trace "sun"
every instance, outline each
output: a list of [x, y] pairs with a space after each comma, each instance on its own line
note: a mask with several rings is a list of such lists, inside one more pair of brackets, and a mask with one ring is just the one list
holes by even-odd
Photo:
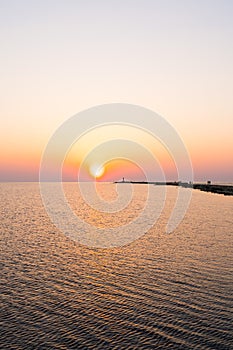
[[105, 170], [104, 166], [100, 166], [95, 164], [93, 165], [91, 165], [89, 171], [90, 169], [90, 174], [95, 178], [99, 178], [103, 175]]

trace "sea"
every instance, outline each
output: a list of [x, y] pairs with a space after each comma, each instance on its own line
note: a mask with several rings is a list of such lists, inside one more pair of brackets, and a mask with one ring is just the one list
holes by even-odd
[[[38, 183], [21, 183], [0, 183], [0, 251], [0, 350], [49, 349], [112, 349], [191, 349], [233, 349], [233, 214], [233, 197], [193, 190], [191, 200], [185, 216], [172, 233], [166, 233], [166, 226], [177, 197], [178, 188], [170, 186], [166, 189], [166, 199], [160, 197], [162, 192], [154, 185], [132, 185], [134, 191], [131, 199], [127, 206], [117, 212], [101, 212], [93, 208], [83, 200], [77, 183], [64, 183], [64, 192], [71, 209], [92, 227], [117, 227], [135, 218], [143, 209], [148, 186], [152, 188], [151, 215], [161, 203], [161, 212], [152, 226], [145, 232], [127, 244], [111, 247], [102, 247], [86, 245], [77, 239], [72, 239], [53, 223], [43, 204]], [[108, 183], [99, 183], [96, 190], [107, 206], [117, 200], [116, 184]], [[132, 229], [140, 233], [142, 223]]]

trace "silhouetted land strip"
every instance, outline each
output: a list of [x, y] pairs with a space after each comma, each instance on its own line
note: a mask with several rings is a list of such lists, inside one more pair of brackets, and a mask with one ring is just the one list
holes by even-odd
[[233, 186], [227, 185], [202, 184], [193, 184], [193, 186], [191, 186], [195, 189], [198, 189], [202, 191], [209, 192], [226, 195], [233, 195]]
[[162, 185], [171, 186], [178, 186], [186, 188], [190, 188], [197, 189], [202, 191], [226, 195], [233, 195], [233, 186], [229, 185], [225, 185], [205, 184], [200, 184], [181, 182], [156, 182], [136, 181], [117, 181], [114, 183], [120, 183], [125, 184], [123, 183], [142, 184], [152, 184], [162, 186]]

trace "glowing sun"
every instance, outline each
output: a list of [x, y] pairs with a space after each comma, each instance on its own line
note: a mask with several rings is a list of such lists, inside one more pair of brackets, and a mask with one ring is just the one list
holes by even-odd
[[102, 166], [99, 166], [95, 164], [95, 165], [90, 166], [90, 174], [95, 178], [100, 178], [103, 174], [105, 170], [106, 169]]

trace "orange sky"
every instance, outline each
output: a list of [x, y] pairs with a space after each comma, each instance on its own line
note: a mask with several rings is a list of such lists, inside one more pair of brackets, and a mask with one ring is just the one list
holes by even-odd
[[[233, 182], [233, 64], [233, 48], [232, 44], [233, 30], [233, 3], [226, 0], [219, 2], [199, 1], [173, 2], [146, 0], [138, 3], [132, 8], [131, 2], [127, 0], [121, 3], [105, 0], [101, 2], [92, 2], [91, 6], [86, 2], [57, 3], [55, 12], [52, 3], [42, 1], [38, 7], [29, 2], [4, 2], [0, 12], [1, 62], [0, 97], [0, 181], [38, 181], [40, 159], [47, 142], [56, 129], [71, 116], [85, 109], [98, 105], [115, 102], [141, 105], [154, 111], [163, 117], [177, 130], [190, 154], [196, 181], [222, 181]], [[87, 138], [78, 152], [71, 153], [65, 161], [63, 172], [65, 180], [75, 180], [83, 156], [97, 144], [116, 134], [114, 129], [107, 132]], [[176, 175], [174, 164], [162, 147], [148, 137], [141, 136], [133, 131], [123, 133], [125, 137], [149, 148], [158, 159], [168, 179], [173, 179]], [[116, 162], [106, 167], [102, 179], [111, 180], [125, 175], [140, 180], [142, 175], [132, 163], [116, 166]], [[151, 172], [151, 177], [156, 177], [157, 173], [152, 164], [146, 164], [146, 169]], [[87, 169], [86, 179], [91, 179]]]

